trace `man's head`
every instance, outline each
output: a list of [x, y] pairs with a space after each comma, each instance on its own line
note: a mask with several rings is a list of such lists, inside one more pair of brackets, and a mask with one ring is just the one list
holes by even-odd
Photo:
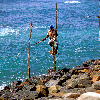
[[54, 28], [52, 24], [50, 27], [51, 30]]

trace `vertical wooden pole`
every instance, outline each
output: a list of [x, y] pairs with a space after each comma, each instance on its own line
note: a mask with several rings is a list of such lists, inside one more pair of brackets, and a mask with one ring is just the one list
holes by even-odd
[[54, 71], [56, 71], [56, 63], [55, 58], [55, 54], [53, 55], [54, 65]]
[[[54, 69], [56, 72], [56, 65], [55, 54], [55, 50], [54, 43], [55, 45], [55, 40], [54, 38], [53, 48], [53, 54], [52, 54], [54, 62]], [[56, 25], [55, 29], [57, 29], [57, 2], [56, 5]], [[55, 38], [57, 37], [53, 37]]]
[[30, 23], [30, 29], [31, 27], [30, 32], [29, 40], [28, 49], [28, 56], [27, 60], [28, 68], [28, 75], [30, 79], [30, 71], [29, 62], [30, 50], [30, 41], [32, 29], [33, 25], [32, 27], [32, 23]]
[[100, 9], [99, 11], [99, 42], [100, 40]]
[[57, 28], [57, 2], [56, 4], [56, 30]]

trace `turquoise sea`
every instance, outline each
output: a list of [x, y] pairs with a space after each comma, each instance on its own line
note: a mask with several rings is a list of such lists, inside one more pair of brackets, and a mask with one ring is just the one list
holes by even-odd
[[30, 58], [30, 62], [31, 76], [39, 75], [43, 74], [47, 74], [48, 69], [53, 68], [53, 60], [52, 55], [51, 55], [47, 53], [51, 48], [48, 44], [48, 42], [49, 38], [43, 42], [37, 43], [46, 36], [50, 25], [56, 25], [56, 2], [58, 6], [57, 12], [58, 17], [57, 22], [58, 28], [57, 26], [58, 38], [59, 46], [58, 50], [59, 56], [57, 57], [56, 55], [56, 65], [57, 69], [66, 67], [67, 68], [71, 68], [80, 65], [87, 60], [98, 59], [100, 59], [100, 51], [99, 30], [99, 19], [94, 17], [99, 16], [99, 7], [100, 1], [96, 0], [77, 0], [79, 1], [73, 0], [20, 0], [0, 0], [0, 90], [4, 86], [9, 84], [13, 81], [20, 80], [24, 81], [28, 76], [28, 67], [27, 63], [28, 51], [28, 43], [30, 32], [30, 23], [32, 22], [33, 25], [31, 39], [30, 41], [31, 45]]

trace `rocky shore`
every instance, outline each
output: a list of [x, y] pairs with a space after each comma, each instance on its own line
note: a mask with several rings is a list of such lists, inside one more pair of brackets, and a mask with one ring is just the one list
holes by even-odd
[[67, 68], [59, 69], [56, 71], [52, 70], [54, 69], [49, 69], [48, 71], [48, 75], [43, 75], [36, 77], [27, 78], [25, 82], [19, 81], [12, 82], [10, 85], [5, 86], [3, 90], [0, 90], [0, 100], [4, 100], [19, 99], [23, 99], [42, 100], [100, 100], [100, 59], [96, 60], [89, 60], [85, 62], [80, 66], [76, 66], [75, 68]]

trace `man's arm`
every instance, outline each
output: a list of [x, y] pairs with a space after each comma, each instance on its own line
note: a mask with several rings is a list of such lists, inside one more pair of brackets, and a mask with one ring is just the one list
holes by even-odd
[[46, 40], [47, 37], [48, 39], [49, 35], [48, 33], [47, 35], [44, 39], [40, 40], [42, 41]]

